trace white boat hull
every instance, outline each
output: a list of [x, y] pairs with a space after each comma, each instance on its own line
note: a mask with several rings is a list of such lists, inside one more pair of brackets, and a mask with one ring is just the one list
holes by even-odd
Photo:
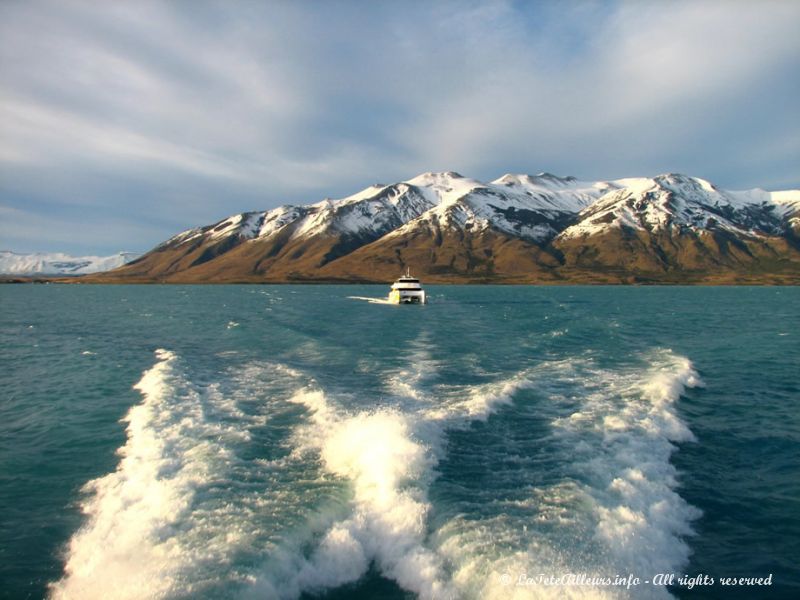
[[388, 299], [389, 302], [395, 304], [426, 304], [426, 299], [425, 292], [422, 290], [399, 290], [395, 289], [390, 292]]

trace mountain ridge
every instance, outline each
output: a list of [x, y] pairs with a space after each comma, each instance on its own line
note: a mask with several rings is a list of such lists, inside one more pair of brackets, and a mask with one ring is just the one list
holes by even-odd
[[726, 191], [703, 179], [675, 173], [607, 181], [586, 181], [544, 173], [536, 175], [506, 174], [488, 183], [450, 172], [425, 172], [411, 179], [386, 185], [377, 183], [342, 199], [235, 214], [214, 224], [182, 231], [126, 266], [85, 279], [98, 281], [191, 282], [387, 281], [408, 266], [427, 281], [454, 282], [479, 281], [505, 283], [624, 282], [732, 282], [764, 279], [775, 282], [800, 281], [800, 190], [773, 192], [761, 190]]

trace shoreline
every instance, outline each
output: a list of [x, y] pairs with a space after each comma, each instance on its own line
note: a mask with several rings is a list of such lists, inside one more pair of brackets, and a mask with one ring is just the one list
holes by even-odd
[[[426, 285], [481, 285], [558, 287], [575, 286], [660, 286], [668, 287], [683, 286], [695, 287], [776, 286], [784, 287], [800, 286], [800, 273], [785, 274], [766, 274], [760, 275], [730, 274], [681, 279], [637, 275], [615, 276], [579, 276], [561, 279], [487, 278], [460, 278], [422, 277]], [[198, 280], [99, 277], [92, 275], [72, 276], [0, 275], [0, 284], [52, 284], [75, 285], [391, 285], [391, 280], [368, 280], [337, 278], [258, 279]]]

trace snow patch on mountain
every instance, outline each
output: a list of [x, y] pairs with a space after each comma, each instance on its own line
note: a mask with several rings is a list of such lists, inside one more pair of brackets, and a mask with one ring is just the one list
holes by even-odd
[[198, 227], [183, 231], [173, 236], [155, 248], [158, 249], [173, 246], [178, 246], [202, 236], [204, 232], [207, 228]]
[[559, 211], [578, 213], [604, 194], [618, 186], [613, 183], [603, 181], [599, 182], [580, 181], [570, 176], [562, 178], [548, 173], [541, 173], [535, 176], [506, 174], [491, 183], [496, 186], [500, 186], [524, 193], [537, 203], [540, 208], [548, 208]]
[[284, 205], [270, 211], [265, 212], [260, 226], [255, 236], [256, 239], [268, 237], [281, 230], [287, 225], [296, 221], [304, 216], [308, 212], [305, 208], [288, 205]]
[[257, 235], [265, 218], [265, 213], [252, 212], [235, 215], [219, 223], [212, 228], [209, 235], [210, 239], [226, 238], [232, 235], [237, 235], [244, 239], [250, 239]]
[[363, 190], [341, 200], [342, 204], [357, 202], [360, 200], [368, 198], [373, 198], [389, 186], [382, 184], [373, 184]]
[[326, 200], [311, 206], [309, 212], [298, 224], [292, 235], [293, 239], [318, 235], [352, 235], [364, 238], [374, 238], [400, 226], [431, 208], [433, 204], [430, 198], [414, 186], [402, 182], [388, 186], [373, 186], [355, 195], [339, 200]]
[[431, 205], [438, 206], [445, 206], [453, 204], [477, 187], [486, 186], [480, 181], [464, 177], [456, 172], [429, 172], [422, 174], [404, 183], [414, 186], [427, 198]]
[[191, 242], [208, 242], [221, 241], [236, 236], [244, 240], [251, 239], [257, 236], [263, 225], [266, 217], [270, 212], [250, 212], [233, 215], [222, 220], [210, 226], [194, 228], [181, 232], [159, 245], [158, 248], [163, 248], [182, 245]]
[[140, 254], [127, 252], [122, 252], [109, 256], [87, 256], [77, 257], [62, 253], [17, 253], [10, 251], [0, 251], [0, 273], [18, 275], [79, 275], [107, 271], [121, 266], [137, 258]]

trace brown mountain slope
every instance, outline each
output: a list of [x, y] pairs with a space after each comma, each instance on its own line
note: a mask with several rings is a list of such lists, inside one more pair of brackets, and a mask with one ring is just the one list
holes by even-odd
[[725, 230], [698, 231], [673, 229], [657, 231], [636, 230], [624, 228], [609, 229], [598, 235], [562, 238], [554, 241], [553, 248], [560, 252], [566, 265], [570, 268], [595, 272], [626, 273], [632, 276], [654, 280], [672, 281], [683, 278], [689, 281], [734, 278], [737, 273], [751, 276], [772, 272], [785, 276], [800, 276], [800, 253], [796, 244], [784, 237], [770, 236], [736, 236]]
[[[223, 282], [297, 282], [306, 281], [381, 282], [392, 281], [407, 265], [426, 282], [564, 283], [695, 282], [800, 282], [800, 251], [785, 238], [740, 239], [727, 232], [684, 232], [674, 235], [621, 229], [583, 238], [557, 239], [553, 244], [543, 247], [489, 228], [475, 233], [438, 226], [418, 227], [362, 245], [339, 236], [316, 236], [310, 239], [291, 239], [291, 231], [285, 231], [266, 240], [241, 241], [223, 253], [219, 244], [205, 247], [192, 244], [151, 253], [142, 260], [111, 272], [88, 277], [89, 281], [158, 281], [174, 283]], [[349, 244], [356, 249], [345, 253]]]
[[430, 282], [515, 282], [552, 281], [559, 278], [556, 270], [560, 263], [550, 252], [530, 242], [490, 229], [474, 232], [445, 227], [435, 223], [384, 237], [324, 266], [319, 271], [321, 276], [335, 279], [381, 281], [393, 278], [407, 266], [412, 267], [416, 275]]

